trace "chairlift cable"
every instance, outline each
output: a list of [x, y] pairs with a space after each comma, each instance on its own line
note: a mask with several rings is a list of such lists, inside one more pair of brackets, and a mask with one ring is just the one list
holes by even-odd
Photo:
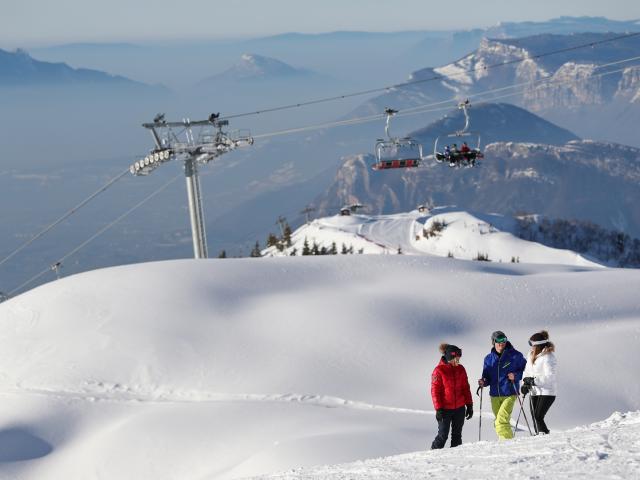
[[343, 100], [349, 98], [398, 89], [429, 82], [459, 76], [478, 71], [484, 71], [495, 68], [521, 63], [528, 60], [537, 59], [586, 48], [592, 48], [607, 43], [639, 36], [640, 32], [634, 32], [611, 38], [595, 41], [551, 51], [535, 55], [528, 55], [524, 58], [511, 60], [485, 66], [466, 69], [447, 76], [443, 75], [436, 75], [429, 78], [399, 83], [392, 85], [323, 98], [259, 110], [225, 116], [220, 118], [226, 120], [230, 119], [257, 115], [307, 106], [334, 101]]
[[36, 240], [41, 237], [63, 221], [68, 218], [92, 200], [105, 191], [129, 172], [128, 168], [115, 177], [111, 179], [104, 185], [100, 188], [64, 214], [59, 218], [39, 232], [13, 251], [3, 259], [0, 262], [0, 266], [2, 265]]
[[[372, 115], [344, 120], [288, 129], [255, 135], [253, 135], [253, 139], [261, 139], [284, 135], [359, 124], [372, 122], [386, 118], [386, 113], [382, 113]], [[499, 92], [523, 87], [532, 86], [536, 88], [566, 84], [574, 82], [575, 79], [560, 80], [549, 77], [541, 79], [509, 86], [496, 88], [470, 94], [467, 98], [481, 98]], [[451, 110], [451, 103], [455, 98], [445, 100], [427, 104], [420, 105], [404, 109], [394, 116], [402, 117], [434, 112]], [[621, 60], [597, 66], [598, 70], [606, 67], [636, 60], [640, 60], [640, 55], [626, 59]], [[622, 68], [593, 75], [586, 80], [589, 80], [620, 72], [626, 69], [627, 67]], [[521, 91], [511, 93], [492, 97], [487, 100], [493, 100], [505, 98], [521, 94]], [[432, 108], [440, 105], [447, 105], [437, 108]]]
[[[62, 264], [67, 259], [76, 253], [107, 230], [122, 220], [130, 214], [167, 188], [177, 180], [183, 176], [179, 174], [164, 184], [118, 217], [113, 221], [100, 229], [94, 234], [72, 250], [57, 260], [54, 264]], [[31, 278], [13, 290], [8, 294], [10, 297], [30, 284], [34, 282], [51, 270], [51, 266]]]
[[[25, 248], [44, 235], [60, 223], [68, 218], [127, 174], [130, 169], [126, 169], [47, 227], [39, 232], [0, 261], [1, 266]], [[444, 78], [449, 78], [441, 75], [427, 79], [359, 92], [302, 103], [249, 113], [228, 116], [222, 118], [226, 119], [252, 115], [319, 103], [408, 86]], [[376, 114], [368, 116], [321, 124], [256, 135], [254, 138], [266, 138], [288, 134], [370, 122], [384, 118], [387, 114]], [[483, 70], [520, 62], [532, 58], [538, 58], [580, 49], [640, 35], [639, 32], [599, 41], [549, 52], [522, 59], [486, 66]], [[497, 92], [547, 82], [551, 85], [559, 85], [573, 82], [573, 79], [553, 82], [553, 78], [545, 78], [536, 81], [492, 89], [472, 94], [468, 98], [482, 97]], [[449, 106], [438, 108], [430, 108], [439, 105], [451, 103], [451, 99], [408, 108], [398, 113], [398, 117], [422, 114], [437, 111], [450, 110]], [[64, 259], [76, 252], [109, 228], [175, 181], [177, 177], [142, 201], [63, 258]], [[640, 59], [640, 55], [596, 66], [599, 69]], [[36, 280], [51, 269], [47, 268], [8, 294], [10, 295]], [[596, 78], [622, 71], [626, 68], [622, 68], [592, 76], [588, 79]], [[520, 94], [522, 92], [514, 92], [491, 98], [493, 100]], [[477, 69], [469, 69], [451, 76], [468, 73]]]

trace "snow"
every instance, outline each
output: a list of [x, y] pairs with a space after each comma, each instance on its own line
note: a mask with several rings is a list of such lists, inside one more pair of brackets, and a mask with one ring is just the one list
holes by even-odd
[[[595, 267], [599, 265], [572, 251], [556, 249], [518, 238], [514, 233], [517, 229], [516, 219], [497, 214], [487, 214], [471, 213], [451, 207], [438, 207], [427, 213], [415, 211], [401, 214], [372, 216], [364, 215], [337, 216], [317, 219], [295, 231], [292, 236], [292, 246], [281, 252], [272, 246], [263, 252], [269, 256], [290, 255], [294, 249], [298, 255], [303, 251], [305, 239], [311, 247], [315, 241], [319, 247], [331, 248], [334, 241], [339, 252], [342, 245], [353, 246], [355, 252], [370, 254], [402, 253], [412, 255], [433, 255], [470, 260], [476, 259], [480, 255], [488, 255], [489, 260], [497, 262], [549, 263]], [[437, 222], [445, 225], [443, 230], [432, 236], [424, 234]], [[536, 171], [517, 171], [514, 175], [536, 175]]]
[[455, 82], [470, 85], [474, 82], [469, 72], [471, 59], [466, 59], [463, 61], [449, 64], [442, 67], [435, 68], [434, 71], [439, 75], [446, 77]]
[[583, 478], [604, 479], [637, 478], [640, 468], [640, 411], [627, 414], [616, 413], [605, 421], [549, 436], [517, 439], [508, 443], [485, 442], [463, 445], [456, 449], [415, 453], [342, 465], [297, 470], [287, 473], [256, 477], [263, 479], [360, 479], [457, 478], [493, 478], [498, 471], [501, 478], [527, 479], [538, 478]]
[[[227, 479], [287, 472], [284, 478], [408, 478], [433, 477], [482, 478], [496, 465], [520, 478], [541, 473], [527, 470], [526, 462], [559, 475], [580, 476], [590, 467], [594, 478], [630, 477], [638, 471], [640, 388], [637, 378], [640, 305], [637, 301], [640, 272], [577, 264], [472, 262], [423, 254], [407, 255], [350, 255], [248, 259], [178, 260], [117, 267], [83, 273], [47, 284], [0, 304], [0, 478], [21, 479]], [[462, 360], [472, 380], [479, 377], [491, 330], [502, 329], [520, 351], [527, 351], [526, 338], [545, 327], [556, 344], [560, 373], [558, 399], [547, 416], [551, 436], [531, 439], [521, 430], [518, 441], [497, 444], [485, 396], [481, 443], [477, 443], [479, 411], [465, 426], [461, 449], [426, 452], [437, 428], [429, 392], [429, 375], [439, 359], [438, 344], [445, 340], [463, 348]], [[363, 219], [356, 216], [316, 225], [318, 231], [335, 233], [338, 225], [352, 239]], [[502, 230], [500, 221], [443, 210], [452, 227], [475, 218]], [[436, 218], [412, 214], [384, 219], [397, 227]], [[382, 239], [386, 227], [373, 221], [365, 232], [394, 247], [398, 238]], [[618, 415], [601, 424], [575, 429], [609, 417], [614, 411], [631, 413]]]

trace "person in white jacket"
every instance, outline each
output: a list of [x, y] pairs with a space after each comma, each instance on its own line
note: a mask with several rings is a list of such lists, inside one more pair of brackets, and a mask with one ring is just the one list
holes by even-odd
[[544, 419], [549, 409], [556, 399], [557, 387], [557, 362], [554, 354], [555, 348], [554, 344], [549, 341], [549, 335], [547, 331], [541, 331], [531, 336], [528, 343], [532, 347], [527, 357], [527, 363], [523, 375], [523, 384], [521, 390], [522, 395], [531, 394], [530, 401], [531, 414], [534, 421], [534, 426], [537, 434], [541, 433], [548, 434], [549, 430]]

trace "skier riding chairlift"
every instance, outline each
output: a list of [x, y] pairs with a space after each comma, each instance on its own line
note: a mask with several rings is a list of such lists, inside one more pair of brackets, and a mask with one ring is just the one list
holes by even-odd
[[438, 145], [442, 137], [437, 137], [434, 146], [434, 157], [438, 163], [448, 162], [450, 167], [457, 167], [462, 166], [471, 167], [476, 166], [478, 159], [484, 158], [484, 155], [480, 148], [481, 142], [481, 138], [479, 133], [469, 131], [470, 118], [467, 110], [470, 105], [468, 100], [458, 105], [459, 109], [462, 109], [465, 117], [465, 124], [463, 129], [454, 133], [445, 136], [449, 138], [454, 137], [476, 137], [477, 139], [475, 148], [470, 148], [465, 140], [459, 151], [455, 143], [452, 148], [446, 145], [442, 152], [438, 152]]

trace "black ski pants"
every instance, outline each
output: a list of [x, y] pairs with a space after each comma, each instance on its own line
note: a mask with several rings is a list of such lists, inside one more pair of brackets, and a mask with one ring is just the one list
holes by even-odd
[[431, 445], [431, 449], [441, 449], [444, 447], [449, 435], [450, 430], [451, 428], [451, 447], [455, 447], [462, 444], [462, 430], [465, 419], [465, 408], [464, 406], [457, 409], [449, 410], [444, 410], [442, 420], [438, 422], [438, 433]]
[[548, 434], [549, 430], [544, 420], [545, 417], [549, 409], [555, 400], [556, 396], [540, 395], [533, 395], [530, 397], [531, 405], [531, 414], [534, 420], [534, 426], [536, 430], [536, 433], [543, 433]]

